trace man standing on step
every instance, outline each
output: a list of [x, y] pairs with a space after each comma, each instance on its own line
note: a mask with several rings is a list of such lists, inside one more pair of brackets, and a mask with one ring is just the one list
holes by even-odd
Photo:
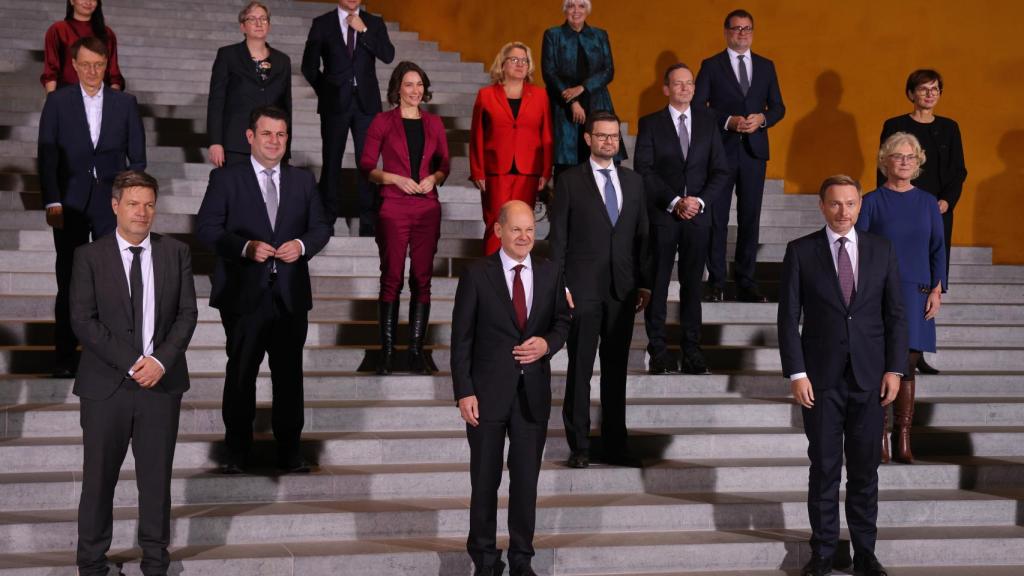
[[277, 466], [285, 472], [308, 473], [310, 465], [300, 454], [300, 439], [303, 426], [303, 352], [312, 300], [308, 261], [325, 247], [331, 235], [312, 173], [282, 163], [289, 135], [288, 113], [275, 107], [258, 107], [252, 112], [247, 137], [251, 147], [251, 161], [213, 170], [197, 218], [197, 237], [218, 255], [211, 287], [210, 306], [219, 309], [226, 336], [228, 357], [222, 406], [227, 454], [220, 471], [233, 475], [244, 471], [252, 444], [256, 402], [256, 381], [265, 353], [269, 358], [273, 394], [272, 425], [278, 452]]
[[584, 129], [584, 138], [592, 151], [588, 161], [563, 172], [556, 184], [555, 200], [551, 208], [551, 230], [549, 239], [553, 259], [563, 273], [573, 317], [567, 348], [569, 359], [563, 414], [566, 436], [571, 452], [567, 465], [586, 469], [590, 460], [590, 385], [596, 357], [600, 353], [601, 432], [605, 461], [612, 464], [639, 465], [627, 452], [626, 405], [626, 375], [635, 314], [644, 310], [650, 300], [652, 279], [647, 206], [642, 178], [632, 170], [613, 164], [620, 142], [619, 118], [610, 112], [594, 111], [588, 116]]
[[[391, 64], [395, 55], [395, 49], [391, 42], [383, 19], [360, 9], [362, 0], [338, 0], [338, 8], [314, 19], [306, 42], [301, 65], [303, 75], [317, 93], [322, 142], [322, 165], [319, 187], [328, 221], [332, 226], [338, 214], [338, 190], [348, 135], [350, 131], [354, 142], [356, 165], [361, 157], [366, 134], [374, 116], [382, 110], [380, 89], [376, 74], [376, 61]], [[377, 192], [361, 171], [357, 176], [360, 236], [375, 236]]]
[[778, 335], [783, 374], [790, 379], [794, 398], [801, 405], [810, 461], [808, 508], [812, 533], [811, 541], [812, 557], [802, 571], [802, 576], [823, 576], [831, 574], [839, 537], [839, 488], [844, 455], [847, 464], [846, 516], [854, 552], [854, 575], [885, 576], [886, 572], [874, 555], [877, 532], [878, 468], [880, 462], [884, 407], [893, 402], [899, 390], [901, 373], [907, 366], [907, 323], [901, 298], [897, 256], [888, 239], [854, 229], [861, 205], [860, 183], [847, 176], [838, 175], [827, 178], [820, 187], [820, 208], [828, 226], [789, 243], [784, 260], [778, 311]]
[[689, 374], [707, 374], [706, 362], [699, 345], [702, 322], [701, 285], [707, 254], [713, 207], [726, 198], [729, 175], [724, 150], [714, 116], [702, 106], [691, 106], [694, 90], [693, 74], [685, 64], [677, 63], [665, 70], [663, 90], [669, 101], [667, 107], [640, 119], [633, 164], [643, 178], [654, 245], [655, 277], [651, 305], [644, 311], [650, 358], [649, 371], [653, 374], [677, 373], [677, 360], [667, 347], [666, 321], [668, 291], [673, 269], [678, 261], [680, 340], [682, 372]]
[[736, 242], [734, 276], [737, 287], [737, 299], [742, 302], [766, 302], [756, 283], [755, 273], [759, 236], [760, 217], [767, 161], [769, 157], [768, 129], [783, 118], [785, 110], [773, 62], [750, 51], [754, 30], [753, 16], [745, 10], [734, 10], [726, 16], [724, 26], [727, 49], [703, 61], [696, 77], [695, 105], [710, 107], [721, 130], [730, 172], [730, 176], [723, 199], [713, 205], [708, 267], [709, 301], [720, 302], [725, 298], [727, 234], [733, 187], [736, 193], [738, 230]]
[[111, 544], [113, 499], [118, 476], [130, 442], [133, 451], [138, 492], [138, 540], [143, 552], [141, 571], [146, 576], [166, 575], [169, 565], [171, 477], [182, 395], [190, 386], [185, 353], [197, 322], [198, 315], [189, 248], [180, 241], [150, 233], [156, 213], [157, 181], [144, 172], [124, 171], [113, 180], [111, 204], [117, 231], [75, 251], [70, 293], [71, 323], [84, 349], [73, 392], [80, 397], [84, 463], [78, 517], [77, 567], [79, 576], [108, 575], [107, 554]]
[[145, 134], [135, 97], [105, 86], [103, 80], [108, 61], [106, 42], [94, 37], [85, 37], [74, 42], [70, 48], [73, 64], [80, 83], [62, 88], [48, 95], [40, 120], [38, 143], [39, 172], [47, 225], [52, 226], [56, 253], [56, 272], [57, 284], [54, 377], [73, 378], [76, 370], [75, 353], [78, 343], [70, 323], [69, 298], [73, 257], [76, 248], [113, 232], [116, 221], [110, 209], [112, 183], [116, 175], [127, 169], [144, 170], [146, 166]]
[[508, 510], [509, 551], [508, 558], [512, 576], [536, 576], [531, 567], [538, 479], [551, 407], [550, 360], [564, 343], [570, 326], [564, 287], [556, 263], [531, 256], [535, 235], [534, 208], [519, 200], [504, 203], [493, 229], [502, 247], [489, 257], [474, 262], [460, 278], [454, 304], [451, 345], [451, 368], [455, 397], [466, 428], [471, 451], [471, 485], [470, 530], [466, 546], [475, 566], [475, 576], [503, 575], [505, 565], [496, 546], [497, 494], [501, 479], [505, 436], [509, 438], [508, 464], [510, 479]]

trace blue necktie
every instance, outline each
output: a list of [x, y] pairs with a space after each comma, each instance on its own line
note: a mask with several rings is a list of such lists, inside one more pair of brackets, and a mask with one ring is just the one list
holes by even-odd
[[619, 210], [616, 191], [610, 175], [612, 169], [599, 169], [605, 179], [604, 192], [605, 203], [607, 212], [613, 226], [616, 224], [619, 213]]

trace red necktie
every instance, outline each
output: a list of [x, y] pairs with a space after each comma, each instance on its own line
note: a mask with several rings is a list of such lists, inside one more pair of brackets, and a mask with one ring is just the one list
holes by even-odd
[[525, 332], [527, 320], [527, 311], [525, 291], [521, 278], [521, 270], [526, 267], [520, 264], [514, 267], [515, 276], [513, 280], [512, 301], [518, 327], [521, 332]]

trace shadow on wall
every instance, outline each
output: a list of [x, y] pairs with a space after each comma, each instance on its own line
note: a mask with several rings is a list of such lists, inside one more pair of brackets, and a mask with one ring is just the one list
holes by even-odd
[[[664, 83], [663, 79], [665, 70], [670, 66], [681, 61], [679, 57], [674, 51], [667, 50], [660, 53], [655, 62], [654, 69], [651, 76], [651, 84], [641, 92], [638, 105], [637, 116], [639, 118], [665, 106], [667, 101], [663, 89]], [[698, 70], [692, 69], [695, 75]]]
[[1021, 192], [1024, 185], [1024, 130], [1010, 130], [1000, 138], [997, 149], [997, 153], [1004, 166], [1004, 171], [982, 181], [976, 186], [973, 219], [974, 236], [970, 244], [982, 246], [999, 246], [993, 255], [995, 263], [1018, 262], [1024, 261], [1024, 247], [1020, 242], [1006, 243], [1005, 230], [1014, 229], [1019, 225], [1018, 211]]
[[795, 123], [785, 169], [785, 178], [791, 190], [803, 194], [816, 194], [822, 180], [832, 174], [843, 173], [859, 179], [863, 174], [865, 166], [854, 115], [839, 109], [843, 94], [842, 78], [835, 70], [826, 70], [817, 77], [815, 84], [816, 106], [810, 112]]

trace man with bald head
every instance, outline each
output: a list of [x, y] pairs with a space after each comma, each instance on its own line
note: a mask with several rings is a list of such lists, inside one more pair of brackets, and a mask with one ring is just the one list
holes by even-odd
[[501, 250], [472, 264], [460, 278], [454, 305], [451, 343], [451, 369], [455, 395], [462, 419], [466, 422], [471, 455], [471, 480], [472, 486], [470, 526], [467, 548], [478, 576], [502, 575], [505, 565], [501, 560], [501, 551], [496, 548], [497, 493], [501, 480], [505, 436], [509, 437], [508, 466], [510, 477], [508, 516], [510, 573], [515, 576], [535, 575], [531, 567], [538, 477], [551, 407], [550, 358], [564, 345], [570, 323], [563, 282], [554, 263], [531, 255], [535, 237], [534, 209], [521, 201], [510, 201], [503, 206], [493, 230], [501, 242]]

